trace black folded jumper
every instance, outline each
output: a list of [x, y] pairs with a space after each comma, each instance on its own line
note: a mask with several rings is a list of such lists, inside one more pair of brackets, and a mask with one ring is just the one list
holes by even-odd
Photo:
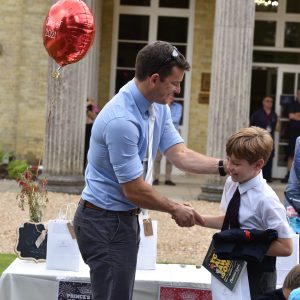
[[213, 243], [215, 250], [215, 252], [220, 259], [241, 259], [247, 261], [247, 262], [262, 263], [270, 245], [274, 240], [278, 238], [278, 234], [276, 230], [270, 229], [265, 230], [247, 229], [230, 229], [219, 232], [213, 235]]

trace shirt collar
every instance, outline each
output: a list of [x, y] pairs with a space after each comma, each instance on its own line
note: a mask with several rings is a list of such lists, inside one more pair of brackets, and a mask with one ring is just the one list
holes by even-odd
[[239, 184], [239, 190], [240, 194], [242, 194], [246, 192], [251, 189], [256, 187], [259, 186], [264, 179], [263, 178], [262, 171], [260, 171], [258, 175], [248, 181], [244, 183]]
[[133, 98], [136, 104], [142, 115], [143, 115], [147, 114], [149, 107], [151, 104], [151, 102], [146, 99], [140, 91], [137, 86], [135, 82], [135, 79], [132, 79], [130, 83], [130, 89], [133, 96]]

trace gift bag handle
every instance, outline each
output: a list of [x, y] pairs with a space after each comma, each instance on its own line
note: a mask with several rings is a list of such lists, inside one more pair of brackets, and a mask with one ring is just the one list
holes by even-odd
[[70, 202], [70, 203], [63, 204], [60, 208], [59, 212], [58, 219], [65, 220], [72, 220], [77, 207], [75, 203]]

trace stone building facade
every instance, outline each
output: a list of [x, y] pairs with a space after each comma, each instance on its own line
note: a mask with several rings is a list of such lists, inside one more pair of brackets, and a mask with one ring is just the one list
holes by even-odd
[[[54, 0], [10, 0], [0, 7], [1, 26], [0, 39], [0, 150], [14, 153], [16, 157], [34, 163], [43, 158], [46, 120], [46, 104], [49, 99], [47, 92], [49, 84], [48, 79], [51, 61], [43, 45], [42, 30], [44, 20]], [[149, 11], [150, 19], [161, 14], [166, 17], [180, 17], [185, 16], [188, 20], [188, 40], [185, 44], [188, 59], [192, 64], [192, 68], [187, 77], [185, 95], [178, 101], [184, 101], [184, 116], [181, 131], [189, 147], [206, 154], [209, 133], [210, 87], [209, 81], [213, 63], [213, 40], [216, 27], [214, 20], [216, 8], [222, 4], [228, 10], [243, 9], [244, 5], [252, 4], [255, 0], [228, 0], [225, 5], [224, 0], [200, 0], [172, 1], [177, 4], [188, 3], [189, 8], [159, 8], [160, 3], [173, 3], [168, 1], [158, 0], [144, 0], [139, 3], [148, 3], [149, 8], [131, 6], [126, 8], [123, 3], [138, 3], [130, 0], [86, 0], [87, 4], [93, 8], [97, 2], [97, 11], [95, 15], [98, 22], [99, 38], [96, 43], [99, 60], [95, 62], [98, 69], [96, 83], [97, 91], [89, 95], [95, 98], [101, 108], [115, 92], [115, 73], [118, 68], [117, 63], [118, 40], [117, 33], [119, 16], [128, 12], [141, 15]], [[287, 121], [282, 113], [281, 96], [285, 94], [292, 95], [300, 81], [299, 66], [300, 47], [298, 42], [300, 34], [299, 17], [300, 12], [299, 1], [293, 0], [281, 0], [278, 8], [269, 10], [257, 10], [255, 14], [255, 22], [253, 50], [252, 75], [251, 96], [245, 98], [247, 109], [257, 107], [262, 96], [266, 93], [271, 94], [275, 99], [276, 111], [279, 115], [280, 123], [275, 138], [276, 149], [275, 154], [275, 177], [283, 176], [286, 169], [284, 158], [284, 152], [287, 147], [284, 135], [284, 127]], [[286, 79], [293, 73], [295, 84], [289, 89], [285, 88]], [[149, 41], [155, 39], [155, 25], [149, 29]], [[228, 62], [234, 69], [235, 59]], [[264, 81], [258, 78], [263, 73]], [[67, 102], [73, 99], [63, 99]], [[242, 124], [248, 124], [245, 119]]]
[[[3, 21], [0, 36], [1, 51], [0, 60], [0, 68], [4, 71], [0, 73], [0, 116], [0, 141], [0, 147], [3, 151], [15, 153], [18, 158], [34, 162], [42, 158], [45, 132], [45, 103], [47, 95], [48, 55], [44, 47], [42, 37], [42, 29], [44, 20], [53, 1], [27, 1], [17, 0], [8, 2], [0, 8], [0, 16]], [[201, 79], [201, 72], [210, 73], [211, 61], [214, 6], [214, 0], [206, 1], [196, 1], [194, 36], [192, 80], [190, 98], [190, 115], [188, 127], [188, 146], [200, 152], [206, 152], [206, 144], [208, 109], [208, 104], [198, 104]], [[98, 102], [101, 108], [110, 98], [109, 90], [110, 80], [112, 44], [112, 36], [114, 1], [104, 0], [102, 4], [101, 37], [101, 49], [100, 54]]]
[[33, 1], [13, 0], [1, 5], [0, 14], [1, 19], [0, 42], [1, 51], [0, 56], [0, 125], [0, 148], [6, 152], [14, 152], [18, 158], [38, 161], [41, 158], [43, 149], [43, 143], [45, 127], [45, 105], [47, 81], [48, 56], [43, 46], [42, 33], [43, 22], [50, 5], [49, 1]]

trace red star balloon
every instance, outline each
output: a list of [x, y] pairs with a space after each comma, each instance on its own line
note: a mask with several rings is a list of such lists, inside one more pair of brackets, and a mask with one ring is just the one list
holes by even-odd
[[82, 0], [58, 0], [50, 9], [45, 19], [43, 27], [43, 39], [44, 45], [49, 55], [62, 67], [68, 64], [74, 63], [83, 58], [91, 47], [94, 37], [95, 32], [93, 15], [87, 5]]

